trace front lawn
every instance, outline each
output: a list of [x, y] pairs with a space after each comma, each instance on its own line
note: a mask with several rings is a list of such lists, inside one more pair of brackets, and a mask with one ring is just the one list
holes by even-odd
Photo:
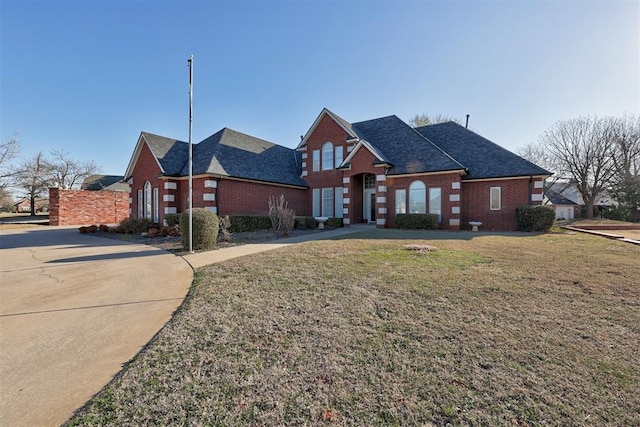
[[[640, 247], [582, 234], [487, 236], [453, 240], [459, 233], [406, 233], [374, 231], [355, 239], [309, 242], [200, 269], [189, 296], [172, 321], [126, 369], [70, 421], [70, 425], [444, 425], [640, 425], [640, 285]], [[438, 247], [435, 252], [423, 253], [406, 250], [405, 245], [419, 243]]]

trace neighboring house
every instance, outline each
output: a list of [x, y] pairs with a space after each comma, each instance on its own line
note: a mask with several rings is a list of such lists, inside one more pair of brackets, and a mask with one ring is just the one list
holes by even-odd
[[86, 178], [85, 178], [81, 186], [81, 190], [96, 191], [104, 190], [109, 191], [119, 191], [130, 192], [130, 185], [125, 181], [123, 176], [113, 175], [92, 175]]
[[[30, 198], [22, 198], [13, 204], [13, 212], [18, 213], [24, 213], [31, 212], [31, 203]], [[35, 197], [35, 206], [36, 212], [47, 212], [49, 208], [49, 200], [45, 198]]]
[[554, 210], [556, 219], [573, 219], [579, 216], [581, 206], [575, 202], [567, 198], [562, 195], [551, 190], [546, 190], [543, 205], [550, 205]]
[[[469, 221], [481, 221], [483, 230], [515, 230], [517, 226], [515, 210], [518, 205], [540, 205], [543, 198], [543, 181], [550, 173], [467, 129], [451, 122], [413, 129], [395, 115], [351, 124], [329, 110], [323, 109], [294, 151], [226, 128], [193, 146], [193, 206], [208, 208], [219, 214], [267, 214], [268, 196], [284, 194], [296, 214], [343, 218], [343, 224], [374, 223], [381, 227], [395, 227], [397, 213], [430, 213], [438, 216], [441, 229], [455, 230], [469, 228]], [[187, 207], [188, 143], [142, 132], [125, 175], [132, 188], [131, 215], [161, 221], [165, 214], [183, 211]]]

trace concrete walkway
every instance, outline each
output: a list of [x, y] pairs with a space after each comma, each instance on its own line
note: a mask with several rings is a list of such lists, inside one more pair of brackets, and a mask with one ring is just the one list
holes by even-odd
[[58, 426], [96, 393], [161, 329], [184, 299], [192, 282], [193, 270], [183, 259], [156, 248], [92, 236], [79, 234], [76, 228], [39, 227], [0, 230], [0, 426]]
[[225, 261], [231, 259], [267, 251], [309, 241], [330, 239], [341, 236], [363, 231], [374, 230], [375, 225], [358, 224], [350, 227], [338, 228], [331, 230], [327, 230], [295, 237], [280, 239], [273, 243], [250, 244], [215, 250], [184, 255], [183, 257], [194, 269], [208, 265]]

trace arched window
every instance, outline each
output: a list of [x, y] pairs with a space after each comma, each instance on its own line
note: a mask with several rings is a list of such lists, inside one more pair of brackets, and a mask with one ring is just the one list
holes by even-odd
[[409, 187], [409, 213], [426, 213], [426, 188], [425, 184], [421, 181], [413, 181]]
[[333, 144], [330, 142], [325, 142], [322, 147], [322, 170], [330, 170], [334, 168], [334, 155]]
[[151, 218], [152, 214], [152, 189], [151, 185], [149, 181], [147, 181], [144, 186], [144, 207], [145, 217], [147, 218]]

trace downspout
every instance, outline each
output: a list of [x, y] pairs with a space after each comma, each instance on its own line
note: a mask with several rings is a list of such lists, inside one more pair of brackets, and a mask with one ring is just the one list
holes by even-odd
[[531, 206], [532, 206], [532, 202], [533, 186], [533, 176], [530, 176], [529, 185], [529, 198], [528, 205]]

